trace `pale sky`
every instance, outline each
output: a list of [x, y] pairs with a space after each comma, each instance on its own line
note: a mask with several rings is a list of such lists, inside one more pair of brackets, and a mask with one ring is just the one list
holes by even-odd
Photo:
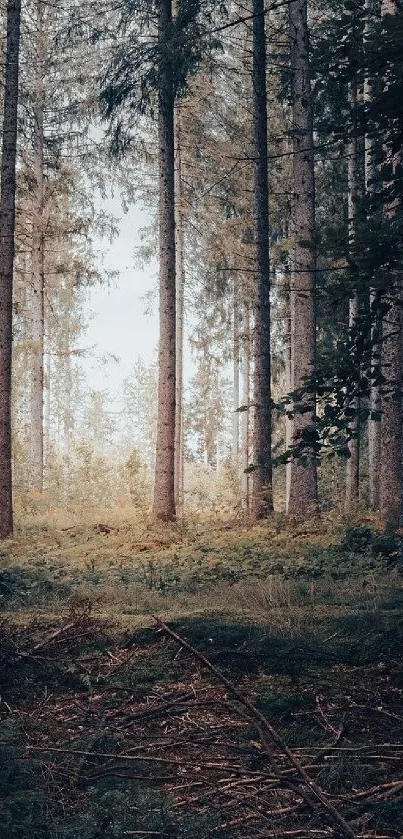
[[[124, 213], [118, 200], [110, 200], [107, 208], [120, 218], [120, 233], [111, 244], [103, 239], [100, 244], [104, 254], [103, 266], [118, 271], [116, 283], [109, 288], [98, 286], [88, 292], [87, 309], [90, 319], [83, 343], [92, 350], [82, 362], [89, 386], [98, 389], [108, 389], [113, 397], [119, 392], [123, 380], [139, 355], [147, 363], [156, 357], [158, 337], [158, 303], [155, 291], [157, 282], [157, 265], [155, 261], [140, 270], [135, 266], [135, 248], [140, 244], [139, 230], [148, 223], [147, 215], [136, 207], [131, 207], [128, 213]], [[143, 298], [151, 292], [153, 296], [151, 307]], [[105, 358], [112, 355], [120, 358], [119, 364], [112, 360], [105, 362]]]

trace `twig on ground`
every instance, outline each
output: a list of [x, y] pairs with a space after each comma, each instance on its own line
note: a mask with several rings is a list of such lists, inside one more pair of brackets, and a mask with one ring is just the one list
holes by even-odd
[[248, 712], [258, 722], [260, 727], [268, 734], [279, 749], [288, 759], [309, 789], [320, 802], [332, 819], [349, 839], [357, 839], [356, 834], [340, 813], [327, 798], [319, 786], [312, 780], [276, 730], [262, 713], [199, 651], [173, 631], [157, 616], [152, 616], [157, 624], [180, 645], [187, 649], [193, 656], [203, 663], [232, 694]]

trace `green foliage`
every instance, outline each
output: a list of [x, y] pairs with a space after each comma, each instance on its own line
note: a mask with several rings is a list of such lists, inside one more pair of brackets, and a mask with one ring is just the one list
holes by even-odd
[[0, 571], [0, 604], [7, 605], [8, 609], [17, 608], [23, 606], [38, 606], [49, 603], [49, 600], [65, 599], [72, 592], [69, 585], [55, 581], [49, 576], [38, 570], [23, 568], [16, 566], [11, 566], [4, 570]]

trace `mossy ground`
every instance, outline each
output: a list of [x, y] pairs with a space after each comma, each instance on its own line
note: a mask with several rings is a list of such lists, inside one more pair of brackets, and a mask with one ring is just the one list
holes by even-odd
[[281, 516], [255, 528], [196, 524], [167, 527], [153, 523], [106, 522], [99, 517], [89, 526], [75, 524], [56, 529], [47, 524], [18, 533], [3, 549], [0, 576], [0, 594], [3, 610], [0, 644], [1, 691], [0, 838], [10, 839], [120, 839], [129, 835], [187, 837], [337, 836], [325, 813], [306, 803], [293, 771], [276, 752], [282, 781], [274, 784], [270, 760], [257, 725], [200, 662], [159, 631], [151, 615], [156, 612], [222, 671], [268, 718], [360, 837], [401, 837], [403, 833], [403, 663], [403, 591], [399, 541], [376, 531], [371, 521], [350, 524], [329, 517], [306, 526], [285, 524]]

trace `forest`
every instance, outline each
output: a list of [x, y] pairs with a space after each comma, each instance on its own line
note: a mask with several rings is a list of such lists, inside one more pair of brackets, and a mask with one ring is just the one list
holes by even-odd
[[[5, 0], [1, 8], [0, 181], [0, 839], [147, 839], [403, 839], [403, 317], [403, 2], [397, 0], [43, 0]], [[148, 293], [126, 299], [131, 319], [130, 369], [124, 371], [115, 346], [107, 356], [90, 343], [91, 303], [121, 288], [123, 270]], [[158, 347], [144, 341], [139, 325], [142, 309], [158, 321]], [[136, 221], [127, 270], [121, 230], [124, 218]]]

